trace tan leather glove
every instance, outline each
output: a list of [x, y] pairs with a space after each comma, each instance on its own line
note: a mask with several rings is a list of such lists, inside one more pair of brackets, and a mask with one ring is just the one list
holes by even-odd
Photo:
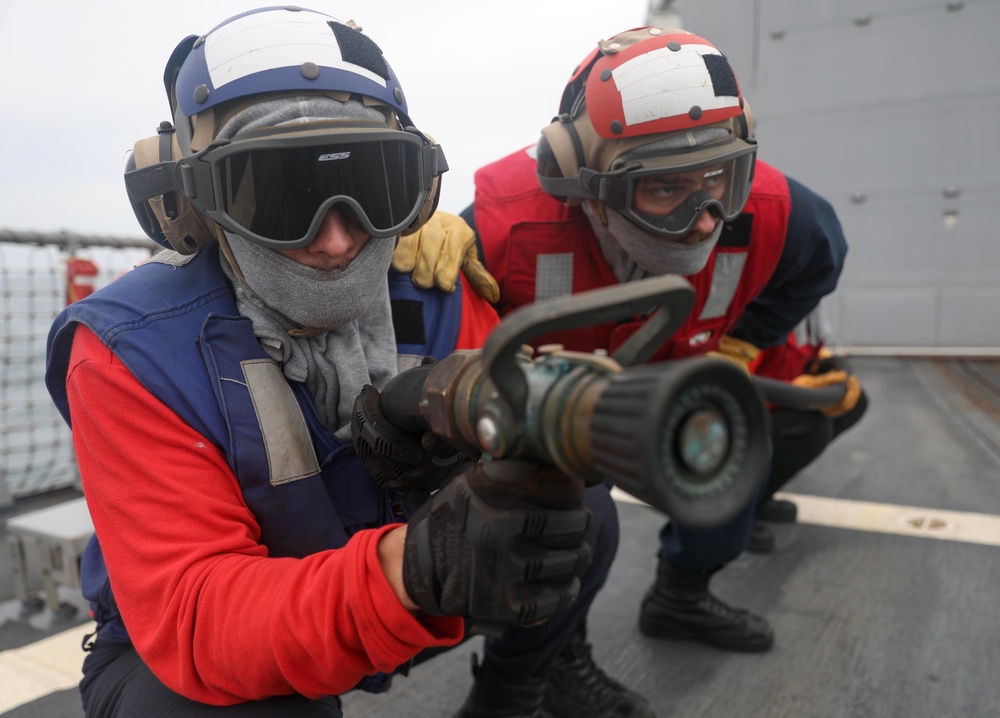
[[856, 377], [844, 371], [831, 371], [815, 375], [805, 374], [794, 378], [791, 383], [796, 386], [807, 388], [822, 388], [837, 384], [846, 384], [846, 391], [841, 401], [836, 404], [821, 409], [822, 413], [831, 418], [837, 418], [851, 411], [857, 404], [861, 395], [861, 387]]
[[716, 350], [708, 353], [711, 355], [721, 357], [733, 362], [749, 374], [749, 366], [754, 360], [760, 352], [759, 348], [748, 342], [724, 334], [720, 339]]
[[411, 274], [411, 279], [416, 286], [426, 289], [436, 287], [449, 293], [455, 290], [460, 270], [464, 272], [469, 283], [477, 293], [491, 303], [499, 301], [499, 287], [480, 260], [475, 240], [475, 233], [461, 217], [437, 210], [417, 232], [400, 237], [393, 254], [392, 267], [398, 271]]

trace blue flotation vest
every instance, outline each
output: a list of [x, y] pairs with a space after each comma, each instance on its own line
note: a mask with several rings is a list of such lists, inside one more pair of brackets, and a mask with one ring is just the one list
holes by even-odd
[[[75, 327], [83, 324], [100, 338], [143, 386], [221, 450], [240, 483], [244, 499], [260, 525], [262, 542], [273, 556], [301, 557], [323, 550], [343, 546], [355, 531], [406, 519], [427, 495], [389, 492], [376, 488], [350, 443], [338, 440], [318, 418], [311, 395], [305, 384], [286, 381], [279, 366], [265, 353], [253, 332], [250, 320], [238, 314], [232, 288], [221, 268], [216, 244], [191, 257], [165, 252], [62, 311], [48, 334], [46, 385], [64, 419], [72, 426], [66, 391], [66, 377]], [[444, 357], [454, 349], [461, 320], [461, 285], [453, 294], [417, 289], [406, 275], [390, 271], [390, 292], [399, 357]], [[82, 558], [81, 574], [84, 596], [90, 601], [101, 639], [128, 641], [128, 635], [114, 601], [99, 544], [94, 537]], [[267, 442], [284, 451], [279, 461], [268, 455]]]

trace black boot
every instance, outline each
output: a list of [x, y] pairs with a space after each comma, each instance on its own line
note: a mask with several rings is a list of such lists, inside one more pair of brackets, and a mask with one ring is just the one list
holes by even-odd
[[757, 506], [755, 512], [755, 518], [759, 520], [778, 523], [787, 523], [794, 522], [797, 517], [797, 507], [795, 503], [791, 501], [780, 499], [768, 498], [761, 501]]
[[590, 645], [586, 640], [585, 626], [581, 625], [548, 670], [544, 696], [544, 717], [549, 718], [656, 718], [645, 699], [606, 675], [594, 662]]
[[773, 550], [775, 541], [773, 533], [769, 527], [761, 521], [754, 520], [749, 541], [745, 550], [755, 553], [768, 553]]
[[640, 631], [649, 637], [693, 640], [724, 649], [746, 652], [761, 652], [769, 650], [773, 643], [773, 632], [765, 620], [744, 610], [730, 607], [712, 595], [707, 588], [712, 572], [695, 572], [685, 570], [671, 564], [660, 554], [656, 582], [647, 592], [642, 601], [639, 623]]
[[456, 714], [454, 718], [544, 718], [541, 708], [545, 684], [544, 678], [517, 681], [508, 679], [497, 672], [485, 657], [480, 665], [474, 653], [472, 659], [473, 686], [461, 710]]

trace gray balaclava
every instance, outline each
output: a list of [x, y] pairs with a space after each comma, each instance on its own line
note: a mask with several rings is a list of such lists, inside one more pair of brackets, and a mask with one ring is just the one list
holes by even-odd
[[[603, 254], [620, 283], [652, 275], [677, 274], [683, 276], [693, 275], [704, 267], [721, 233], [723, 222], [718, 221], [712, 234], [696, 244], [690, 245], [653, 235], [613, 210], [605, 208], [606, 225], [588, 202], [584, 202], [583, 208], [594, 231]], [[718, 127], [707, 127], [676, 133], [638, 148], [622, 156], [620, 161], [623, 165], [631, 158], [693, 148], [725, 138], [729, 131]]]
[[603, 224], [589, 203], [584, 203], [583, 208], [603, 254], [620, 283], [650, 276], [670, 274], [690, 276], [700, 271], [705, 265], [720, 236], [724, 224], [721, 220], [717, 222], [712, 234], [696, 244], [689, 245], [656, 236], [644, 230], [613, 210], [605, 209], [607, 225]]
[[[381, 389], [396, 372], [396, 347], [389, 300], [387, 275], [395, 242], [390, 238], [371, 238], [347, 268], [325, 271], [311, 268], [226, 230], [225, 237], [229, 252], [223, 252], [222, 267], [234, 284], [239, 312], [250, 319], [263, 348], [280, 364], [287, 379], [306, 383], [312, 394], [320, 417], [340, 440], [350, 438], [350, 418], [355, 398], [368, 382]], [[240, 110], [223, 124], [216, 137], [224, 140], [250, 130], [334, 119], [364, 120], [387, 124], [383, 112], [354, 100], [344, 102], [321, 95], [268, 99]]]

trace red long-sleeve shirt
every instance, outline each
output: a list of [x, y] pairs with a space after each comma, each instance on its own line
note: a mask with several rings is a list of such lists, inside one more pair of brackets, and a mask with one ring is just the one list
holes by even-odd
[[[359, 531], [344, 547], [301, 558], [272, 558], [259, 542], [260, 530], [221, 451], [189, 426], [147, 390], [94, 334], [79, 326], [75, 336], [67, 380], [74, 439], [83, 485], [119, 608], [138, 653], [158, 678], [174, 691], [200, 702], [223, 705], [293, 693], [316, 697], [348, 691], [365, 675], [394, 669], [424, 648], [452, 645], [462, 639], [463, 621], [456, 617], [413, 616], [396, 598], [381, 568], [376, 551], [379, 538], [393, 527]], [[464, 322], [458, 348], [478, 347], [496, 322], [493, 312], [479, 312], [474, 322]], [[466, 302], [488, 307], [465, 285]]]

